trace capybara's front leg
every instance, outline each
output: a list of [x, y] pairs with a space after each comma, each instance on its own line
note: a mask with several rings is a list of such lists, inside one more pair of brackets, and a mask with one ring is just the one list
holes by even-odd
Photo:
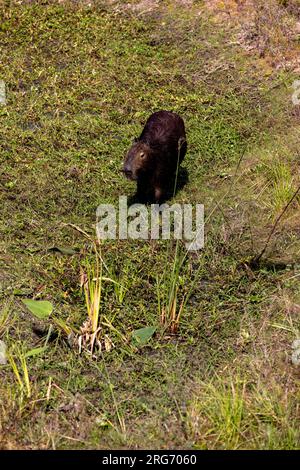
[[142, 179], [144, 180], [138, 180], [137, 183], [137, 190], [136, 194], [138, 202], [143, 203], [149, 202], [149, 201], [151, 198], [151, 193], [153, 190], [151, 187], [150, 182], [146, 179]]
[[155, 187], [154, 191], [154, 195], [155, 203], [160, 203], [163, 199], [164, 193], [161, 187]]

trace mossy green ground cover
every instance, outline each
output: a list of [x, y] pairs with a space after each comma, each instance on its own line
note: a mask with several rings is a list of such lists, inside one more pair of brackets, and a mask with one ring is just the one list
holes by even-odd
[[[166, 241], [111, 241], [102, 243], [102, 254], [110, 276], [125, 287], [125, 294], [108, 282], [104, 286], [101, 310], [118, 332], [109, 331], [115, 347], [95, 359], [69, 346], [61, 330], [55, 326], [45, 353], [27, 358], [30, 395], [21, 387], [10, 365], [0, 366], [0, 443], [5, 448], [299, 448], [297, 370], [290, 364], [291, 343], [299, 334], [299, 204], [295, 200], [275, 233], [265, 257], [269, 261], [253, 272], [244, 262], [261, 250], [276, 218], [299, 183], [299, 133], [291, 99], [292, 76], [281, 71], [269, 71], [256, 57], [247, 55], [233, 39], [233, 31], [225, 24], [217, 24], [201, 2], [188, 9], [167, 2], [145, 14], [99, 2], [90, 6], [41, 2], [22, 5], [0, 2], [0, 78], [6, 82], [7, 104], [0, 107], [0, 189], [1, 193], [0, 288], [2, 310], [0, 333], [23, 374], [19, 361], [22, 352], [44, 344], [51, 321], [37, 323], [20, 300], [30, 298], [52, 301], [55, 315], [66, 324], [79, 329], [87, 315], [80, 283], [80, 267], [94, 258], [89, 242], [72, 224], [94, 236], [96, 207], [102, 203], [117, 203], [120, 195], [132, 196], [135, 187], [120, 174], [124, 154], [150, 114], [159, 109], [172, 109], [185, 119], [189, 148], [184, 164], [190, 181], [175, 195], [174, 202], [204, 203], [207, 218], [205, 249], [188, 255], [178, 278], [179, 299], [194, 286], [175, 337], [160, 329], [156, 277], [171, 269], [175, 246]], [[157, 333], [147, 345], [136, 350], [130, 347], [131, 331], [144, 326], [158, 326]], [[54, 247], [73, 248], [70, 254], [59, 253]], [[167, 286], [161, 285], [163, 296]]]

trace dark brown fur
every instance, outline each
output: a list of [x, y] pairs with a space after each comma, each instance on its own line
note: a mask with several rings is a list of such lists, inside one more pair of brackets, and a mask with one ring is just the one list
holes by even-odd
[[123, 171], [128, 179], [137, 180], [137, 195], [139, 200], [144, 201], [152, 201], [159, 202], [165, 199], [169, 191], [174, 188], [176, 172], [185, 155], [187, 148], [185, 128], [182, 118], [173, 112], [165, 111], [160, 111], [151, 115], [147, 121], [143, 130], [140, 136], [133, 144], [127, 154], [124, 162]]

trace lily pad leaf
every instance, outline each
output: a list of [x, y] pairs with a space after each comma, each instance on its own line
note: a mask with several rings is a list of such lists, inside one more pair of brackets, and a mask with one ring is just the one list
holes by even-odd
[[133, 331], [132, 336], [132, 338], [134, 342], [140, 344], [138, 345], [143, 345], [147, 343], [151, 338], [154, 334], [157, 328], [155, 327], [143, 327], [145, 328], [138, 329]]
[[33, 315], [40, 319], [44, 319], [49, 317], [53, 310], [53, 305], [48, 301], [40, 301], [28, 299], [26, 299], [22, 301], [27, 307]]

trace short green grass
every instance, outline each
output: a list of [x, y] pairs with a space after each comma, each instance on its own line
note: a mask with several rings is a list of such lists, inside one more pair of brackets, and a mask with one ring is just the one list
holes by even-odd
[[[215, 377], [211, 382], [199, 384], [195, 397], [191, 402], [188, 412], [189, 431], [193, 436], [198, 448], [212, 448], [237, 449], [241, 448], [256, 449], [297, 449], [299, 445], [299, 434], [297, 430], [298, 416], [298, 398], [287, 400], [282, 394], [282, 390], [274, 383], [269, 383], [267, 388], [259, 382], [261, 378], [257, 377], [257, 383], [253, 382], [253, 377], [249, 381], [240, 377], [236, 370], [234, 377]], [[271, 384], [273, 393], [268, 390]]]
[[[129, 8], [117, 8], [105, 2], [77, 5], [67, 1], [60, 4], [40, 2], [0, 5], [0, 75], [7, 87], [7, 106], [0, 106], [0, 178], [1, 190], [0, 291], [1, 299], [0, 334], [13, 359], [0, 368], [0, 448], [299, 448], [296, 396], [296, 371], [290, 363], [290, 344], [299, 331], [299, 244], [298, 201], [291, 207], [274, 236], [267, 253], [268, 259], [284, 260], [285, 269], [278, 271], [275, 263], [263, 263], [260, 269], [252, 272], [245, 261], [259, 252], [271, 228], [274, 217], [283, 207], [297, 183], [299, 134], [290, 99], [291, 75], [281, 72], [265, 74], [260, 62], [236, 45], [230, 25], [217, 25], [198, 1], [191, 10], [167, 2], [146, 14], [137, 14]], [[205, 203], [206, 218], [206, 249], [186, 257], [177, 279], [179, 303], [189, 293], [176, 336], [160, 327], [157, 288], [158, 276], [162, 295], [168, 296], [170, 284], [164, 272], [173, 272], [175, 244], [163, 241], [103, 241], [101, 251], [106, 267], [102, 275], [115, 281], [102, 284], [101, 312], [116, 330], [108, 329], [115, 348], [101, 353], [96, 359], [69, 346], [64, 328], [55, 323], [45, 353], [24, 359], [27, 350], [45, 344], [51, 321], [37, 321], [20, 301], [25, 298], [50, 300], [61, 324], [78, 330], [87, 318], [84, 295], [80, 287], [80, 269], [95, 260], [90, 241], [70, 223], [94, 237], [96, 207], [101, 203], [117, 203], [119, 195], [132, 195], [135, 189], [119, 172], [124, 154], [150, 113], [160, 109], [173, 109], [185, 118], [189, 146], [184, 165], [190, 177], [186, 186], [174, 196], [176, 202]], [[145, 347], [131, 347], [131, 331], [147, 326], [157, 326], [156, 334]], [[238, 364], [246, 364], [247, 376], [241, 375]], [[273, 327], [291, 322], [294, 329]], [[75, 252], [63, 253], [58, 248], [71, 248]], [[278, 159], [278, 141], [283, 149]]]

